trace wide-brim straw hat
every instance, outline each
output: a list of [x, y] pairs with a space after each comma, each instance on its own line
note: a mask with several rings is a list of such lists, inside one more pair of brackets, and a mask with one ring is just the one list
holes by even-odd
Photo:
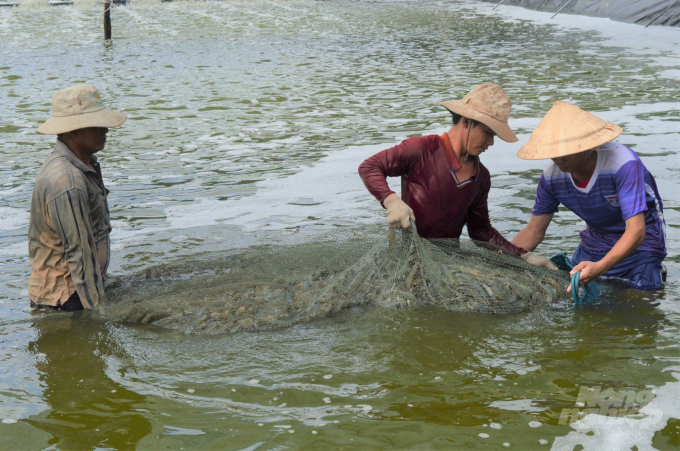
[[83, 128], [94, 127], [112, 128], [122, 125], [127, 119], [127, 115], [110, 109], [105, 106], [98, 91], [94, 86], [87, 84], [73, 86], [55, 93], [52, 99], [52, 117], [37, 129], [38, 133], [49, 135], [56, 135]]
[[486, 83], [474, 87], [462, 100], [439, 103], [450, 111], [466, 118], [474, 120], [482, 123], [488, 127], [501, 139], [507, 142], [517, 142], [518, 140], [508, 124], [509, 115], [512, 103], [508, 95], [499, 85], [492, 83]]
[[564, 101], [557, 101], [543, 118], [531, 135], [528, 143], [521, 147], [518, 153], [519, 158], [527, 160], [536, 160], [556, 158], [586, 151], [597, 147], [613, 140], [622, 133], [622, 128], [612, 123], [605, 121], [594, 115]]

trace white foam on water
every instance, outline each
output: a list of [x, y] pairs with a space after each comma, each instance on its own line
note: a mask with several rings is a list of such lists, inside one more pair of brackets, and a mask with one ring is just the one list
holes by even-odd
[[[273, 178], [257, 183], [257, 190], [255, 195], [239, 199], [219, 200], [200, 198], [191, 204], [166, 207], [166, 215], [171, 229], [180, 229], [226, 223], [243, 227], [247, 231], [263, 228], [274, 230], [313, 224], [321, 220], [336, 220], [343, 224], [373, 222], [376, 216], [370, 210], [378, 211], [382, 210], [373, 197], [368, 194], [357, 172], [359, 164], [366, 158], [392, 145], [387, 145], [351, 147], [339, 152], [335, 152], [322, 159], [311, 167], [285, 178]], [[392, 189], [398, 190], [400, 182], [396, 179], [390, 183]]]
[[678, 69], [673, 69], [669, 70], [661, 71], [658, 75], [661, 77], [673, 79], [680, 80], [680, 70]]
[[[551, 449], [558, 451], [570, 451], [580, 444], [585, 451], [630, 449], [636, 447], [640, 450], [650, 450], [654, 449], [652, 442], [656, 432], [665, 428], [670, 418], [680, 419], [680, 372], [671, 373], [679, 381], [667, 383], [661, 387], [651, 390], [655, 397], [650, 403], [641, 408], [639, 412], [646, 416], [640, 419], [612, 417], [589, 413], [582, 419], [575, 422], [570, 426], [576, 430], [563, 437], [556, 438]], [[680, 371], [680, 366], [666, 368], [664, 371]]]
[[4, 247], [0, 247], [0, 256], [15, 257], [28, 257], [28, 242], [26, 238], [21, 241]]
[[[119, 228], [114, 227], [111, 236], [113, 242], [112, 250], [121, 251], [143, 237], [157, 232], [225, 224], [241, 227], [247, 233], [258, 229], [277, 230], [316, 224], [320, 222], [344, 224], [374, 223], [376, 218], [383, 214], [383, 209], [366, 190], [358, 174], [358, 166], [366, 158], [397, 143], [386, 143], [385, 145], [357, 146], [330, 154], [309, 167], [302, 168], [298, 173], [285, 177], [272, 177], [257, 183], [254, 195], [224, 200], [197, 197], [194, 202], [171, 205], [165, 208], [167, 225], [144, 228], [131, 228], [125, 223], [119, 223]], [[389, 180], [391, 189], [399, 192], [400, 180], [396, 178]]]
[[0, 231], [5, 231], [19, 229], [28, 226], [30, 216], [29, 212], [17, 208], [7, 207], [0, 207]]
[[536, 400], [526, 399], [519, 399], [515, 400], [499, 401], [494, 401], [489, 404], [489, 407], [492, 407], [503, 410], [512, 411], [538, 412], [547, 410], [549, 408], [535, 405]]
[[190, 435], [188, 436], [203, 435], [207, 433], [197, 429], [183, 428], [171, 426], [163, 426], [167, 431], [163, 432], [163, 434], [168, 435]]
[[238, 451], [254, 451], [265, 443], [266, 442], [258, 442], [256, 443], [240, 450]]
[[[375, 399], [382, 398], [389, 392], [385, 389], [382, 389], [381, 385], [376, 383], [364, 385], [354, 384], [349, 383], [341, 384], [338, 388], [320, 384], [314, 384], [295, 382], [280, 382], [267, 387], [269, 390], [298, 390], [308, 392], [318, 392], [327, 395], [337, 397], [355, 397], [359, 399]], [[359, 394], [359, 393], [369, 392], [369, 394]]]
[[[597, 37], [608, 39], [603, 43], [618, 47], [625, 47], [636, 50], [644, 51], [646, 55], [653, 52], [667, 58], [669, 54], [677, 56], [677, 60], [671, 57], [674, 62], [666, 60], [670, 65], [677, 66], [680, 61], [680, 57], [677, 53], [677, 49], [680, 44], [680, 34], [676, 28], [663, 26], [645, 28], [639, 25], [615, 21], [610, 19], [569, 14], [559, 14], [553, 19], [554, 12], [533, 10], [509, 5], [501, 5], [496, 10], [491, 9], [496, 5], [484, 3], [487, 7], [478, 8], [478, 12], [485, 14], [499, 16], [511, 22], [528, 20], [545, 24], [552, 24], [561, 29], [591, 31], [597, 33]], [[476, 0], [470, 0], [470, 4], [480, 5]], [[663, 64], [665, 60], [659, 59], [659, 63]]]

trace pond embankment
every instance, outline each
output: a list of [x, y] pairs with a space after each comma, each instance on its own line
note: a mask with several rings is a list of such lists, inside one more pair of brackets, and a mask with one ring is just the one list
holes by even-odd
[[[608, 18], [618, 21], [639, 24], [645, 26], [654, 21], [653, 25], [659, 25], [680, 27], [680, 1], [676, 0], [573, 0], [567, 4], [568, 0], [504, 0], [503, 5], [517, 6], [535, 10], [540, 7], [540, 11], [556, 12], [565, 5], [560, 14], [574, 14]], [[481, 0], [490, 3], [499, 3], [501, 0]]]

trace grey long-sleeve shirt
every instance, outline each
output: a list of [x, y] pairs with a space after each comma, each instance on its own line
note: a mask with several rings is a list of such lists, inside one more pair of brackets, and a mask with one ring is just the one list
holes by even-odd
[[103, 283], [110, 259], [110, 219], [107, 198], [108, 191], [104, 186], [99, 165], [95, 156], [90, 157], [94, 170], [78, 159], [63, 142], [57, 140], [54, 151], [45, 160], [34, 185], [28, 234], [30, 263], [32, 270], [29, 282], [29, 297], [35, 303], [41, 305], [59, 306], [66, 302], [76, 290], [85, 309], [95, 308], [104, 297]]

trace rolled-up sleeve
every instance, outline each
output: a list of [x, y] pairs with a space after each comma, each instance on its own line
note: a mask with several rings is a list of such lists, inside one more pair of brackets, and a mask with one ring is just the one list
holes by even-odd
[[104, 298], [104, 292], [100, 269], [97, 259], [97, 250], [90, 220], [89, 206], [86, 193], [77, 188], [73, 188], [57, 196], [47, 204], [49, 217], [54, 228], [64, 245], [65, 255], [70, 267], [72, 280], [84, 308], [91, 309], [96, 308], [100, 300]]
[[421, 146], [421, 138], [417, 137], [413, 137], [404, 141], [396, 146], [382, 151], [365, 160], [359, 167], [359, 174], [364, 184], [370, 193], [382, 204], [386, 197], [393, 193], [387, 183], [386, 178], [391, 177], [403, 176], [407, 174], [417, 166], [422, 157]]

